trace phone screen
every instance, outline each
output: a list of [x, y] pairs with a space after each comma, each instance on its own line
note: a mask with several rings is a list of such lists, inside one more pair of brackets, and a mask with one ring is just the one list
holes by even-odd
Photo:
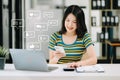
[[60, 51], [61, 53], [65, 53], [64, 48], [65, 47], [60, 46], [56, 46], [54, 47], [56, 51]]

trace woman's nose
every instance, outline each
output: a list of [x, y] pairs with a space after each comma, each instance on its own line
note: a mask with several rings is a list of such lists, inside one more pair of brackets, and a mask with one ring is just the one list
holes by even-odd
[[71, 26], [72, 26], [72, 22], [69, 22], [68, 25]]

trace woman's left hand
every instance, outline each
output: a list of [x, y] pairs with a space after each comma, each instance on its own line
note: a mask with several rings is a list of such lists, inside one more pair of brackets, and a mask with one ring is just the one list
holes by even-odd
[[80, 61], [76, 62], [68, 63], [68, 67], [72, 68], [81, 67], [82, 65]]

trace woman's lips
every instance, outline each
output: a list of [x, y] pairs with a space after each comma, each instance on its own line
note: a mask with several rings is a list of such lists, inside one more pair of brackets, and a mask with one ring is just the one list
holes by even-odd
[[72, 30], [74, 28], [68, 28], [68, 30]]

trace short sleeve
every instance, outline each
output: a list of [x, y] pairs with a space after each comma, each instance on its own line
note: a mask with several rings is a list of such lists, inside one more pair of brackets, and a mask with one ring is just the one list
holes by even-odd
[[52, 50], [55, 50], [54, 46], [56, 45], [57, 36], [55, 32], [54, 34], [51, 35], [49, 41], [48, 48]]
[[86, 33], [83, 38], [83, 40], [85, 48], [86, 48], [93, 44], [92, 41], [91, 37], [89, 33]]

